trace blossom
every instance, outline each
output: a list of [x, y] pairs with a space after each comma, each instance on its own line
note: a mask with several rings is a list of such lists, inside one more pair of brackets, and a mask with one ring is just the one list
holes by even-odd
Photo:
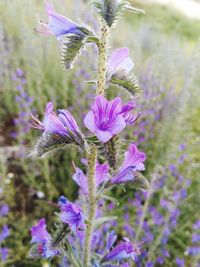
[[120, 48], [113, 51], [108, 61], [107, 66], [107, 78], [110, 79], [111, 79], [113, 75], [118, 73], [119, 72], [128, 73], [134, 68], [134, 64], [130, 57], [129, 56], [129, 49], [125, 47], [121, 48]]
[[37, 225], [36, 225], [31, 228], [31, 237], [32, 235], [31, 243], [35, 243], [36, 245], [38, 255], [39, 255], [42, 257], [49, 258], [54, 256], [58, 254], [58, 251], [52, 248], [51, 243], [51, 236], [46, 229], [46, 222], [43, 218], [38, 221]]
[[[109, 167], [107, 163], [101, 164], [97, 163], [96, 168], [95, 176], [96, 180], [95, 179], [96, 185], [96, 187], [100, 186], [103, 183], [107, 181], [109, 177], [108, 178]], [[86, 196], [88, 193], [87, 177], [83, 172], [82, 170], [77, 167], [75, 167], [75, 172], [72, 178], [74, 178], [73, 179], [81, 189]]]
[[8, 256], [8, 248], [0, 248], [0, 258], [2, 261], [6, 261], [6, 260]]
[[80, 227], [84, 227], [84, 223], [85, 217], [83, 214], [82, 209], [78, 206], [70, 202], [63, 196], [61, 196], [58, 201], [59, 206], [61, 211], [60, 218], [63, 223], [68, 224], [71, 230], [73, 231], [77, 231]]
[[36, 154], [40, 156], [53, 149], [59, 145], [61, 146], [65, 144], [73, 143], [83, 148], [84, 144], [82, 135], [80, 130], [75, 120], [69, 111], [62, 109], [58, 110], [58, 116], [53, 110], [53, 103], [49, 102], [46, 106], [45, 116], [44, 117], [44, 121], [42, 122], [36, 117], [32, 116], [32, 120], [31, 127], [38, 129], [43, 131], [44, 133], [41, 139], [40, 139], [36, 148]]
[[7, 204], [3, 204], [0, 208], [0, 216], [6, 216], [8, 214], [9, 210], [9, 206]]
[[10, 235], [10, 231], [7, 225], [4, 225], [0, 234], [0, 242], [1, 242], [5, 239]]
[[116, 98], [110, 101], [105, 98], [106, 97], [101, 96], [97, 96], [94, 103], [85, 118], [84, 121], [85, 126], [93, 133], [95, 134], [102, 143], [106, 143], [114, 136], [120, 133], [127, 125], [131, 124], [135, 121], [131, 112], [134, 106], [129, 103], [123, 106], [120, 97], [116, 97]]
[[111, 261], [119, 261], [125, 259], [132, 258], [130, 259], [135, 260], [135, 258], [139, 253], [140, 255], [140, 248], [135, 245], [129, 241], [130, 240], [126, 238], [125, 240], [121, 242], [117, 245], [110, 251], [106, 254], [102, 260], [102, 262]]
[[54, 8], [52, 4], [48, 3], [48, 1], [45, 1], [46, 10], [48, 15], [49, 21], [47, 24], [45, 23], [40, 22], [37, 27], [36, 30], [41, 33], [45, 35], [54, 35], [58, 38], [63, 35], [70, 34], [74, 34], [72, 33], [83, 35], [83, 32], [80, 30], [78, 25], [67, 18], [66, 17], [55, 12]]
[[146, 155], [144, 152], [140, 152], [137, 148], [135, 144], [131, 144], [129, 147], [128, 151], [125, 154], [125, 158], [123, 163], [122, 166], [117, 174], [111, 179], [111, 183], [115, 184], [129, 182], [134, 180], [136, 175], [137, 171], [142, 171], [145, 169], [144, 164], [143, 164], [146, 159]]

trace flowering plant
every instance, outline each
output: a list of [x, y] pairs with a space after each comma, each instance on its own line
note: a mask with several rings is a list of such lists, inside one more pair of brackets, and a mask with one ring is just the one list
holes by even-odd
[[[115, 50], [107, 61], [109, 34], [121, 15], [127, 10], [135, 12], [144, 12], [141, 10], [131, 7], [128, 1], [102, 0], [91, 1], [99, 17], [101, 31], [99, 36], [87, 27], [74, 22], [56, 12], [51, 4], [45, 1], [46, 8], [49, 20], [46, 24], [40, 22], [35, 30], [46, 35], [54, 35], [60, 44], [63, 63], [67, 70], [72, 67], [76, 57], [84, 46], [88, 43], [94, 43], [98, 48], [98, 75], [96, 83], [96, 97], [83, 121], [90, 134], [85, 133], [80, 129], [71, 113], [67, 110], [58, 110], [57, 115], [53, 110], [53, 102], [47, 104], [43, 121], [39, 120], [36, 116], [32, 116], [32, 127], [43, 132], [32, 154], [33, 157], [43, 157], [53, 151], [56, 153], [58, 149], [63, 149], [70, 144], [78, 148], [81, 156], [85, 158], [84, 162], [87, 168], [86, 174], [79, 168], [74, 165], [75, 172], [73, 178], [80, 188], [79, 197], [74, 204], [64, 196], [60, 197], [57, 205], [60, 211], [57, 217], [56, 231], [51, 234], [46, 230], [46, 219], [40, 219], [38, 223], [31, 228], [32, 241], [33, 246], [30, 251], [30, 256], [50, 260], [54, 257], [62, 258], [65, 262], [65, 266], [82, 266], [86, 267], [93, 266], [131, 266], [131, 261], [135, 261], [142, 250], [141, 244], [135, 244], [126, 237], [119, 238], [113, 229], [113, 223], [117, 220], [117, 216], [105, 216], [103, 207], [107, 201], [118, 201], [108, 195], [114, 187], [122, 187], [129, 186], [145, 191], [149, 185], [148, 181], [140, 172], [145, 170], [144, 163], [146, 159], [145, 153], [138, 150], [135, 144], [131, 143], [124, 155], [124, 159], [122, 165], [119, 149], [122, 148], [120, 135], [125, 128], [134, 124], [140, 113], [135, 114], [135, 99], [131, 99], [127, 104], [123, 105], [120, 97], [109, 100], [106, 93], [109, 89], [109, 84], [112, 83], [123, 88], [129, 92], [132, 98], [141, 92], [132, 72], [134, 65], [130, 57], [128, 48], [122, 48]], [[107, 233], [104, 237], [102, 233], [106, 228]]]

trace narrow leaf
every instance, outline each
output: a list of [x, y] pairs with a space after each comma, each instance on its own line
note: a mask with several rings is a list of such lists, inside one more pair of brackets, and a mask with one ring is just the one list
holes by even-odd
[[96, 219], [94, 223], [94, 226], [97, 227], [102, 224], [110, 221], [117, 220], [118, 217], [116, 216], [107, 216], [105, 217], [101, 217]]

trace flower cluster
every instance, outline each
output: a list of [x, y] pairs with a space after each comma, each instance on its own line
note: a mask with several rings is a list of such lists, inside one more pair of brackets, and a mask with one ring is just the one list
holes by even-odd
[[[0, 202], [0, 216], [1, 220], [0, 227], [1, 225], [0, 232], [0, 262], [3, 262], [7, 260], [8, 255], [9, 251], [7, 247], [5, 245], [5, 240], [9, 237], [10, 233], [10, 230], [8, 226], [5, 222], [5, 220], [9, 212], [9, 206], [3, 202], [1, 200]], [[3, 192], [3, 187], [1, 184], [2, 180], [0, 176], [0, 197], [2, 200]]]

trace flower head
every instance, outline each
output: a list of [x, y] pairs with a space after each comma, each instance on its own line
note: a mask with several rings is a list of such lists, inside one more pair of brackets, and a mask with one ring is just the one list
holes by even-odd
[[0, 242], [1, 242], [7, 238], [10, 234], [10, 230], [7, 225], [4, 225], [0, 234]]
[[130, 124], [134, 122], [131, 116], [131, 110], [135, 107], [129, 103], [129, 104], [123, 106], [120, 98], [118, 97], [113, 100], [109, 101], [105, 97], [101, 96], [96, 96], [95, 102], [86, 116], [84, 120], [85, 125], [91, 132], [95, 134], [102, 143], [106, 143], [114, 136], [120, 133], [126, 126], [126, 125]]
[[46, 229], [46, 223], [45, 219], [40, 219], [37, 224], [31, 228], [31, 237], [32, 235], [31, 243], [37, 244], [36, 245], [37, 250], [36, 253], [40, 256], [45, 258], [49, 258], [54, 256], [58, 254], [58, 251], [52, 248], [51, 243], [51, 237], [47, 230]]
[[102, 262], [111, 261], [119, 261], [125, 259], [132, 258], [132, 260], [135, 260], [135, 258], [141, 251], [140, 247], [137, 246], [132, 243], [127, 239], [125, 239], [125, 240], [121, 242], [117, 245], [109, 252], [108, 252], [102, 260]]
[[61, 196], [58, 201], [59, 206], [61, 211], [60, 218], [63, 223], [68, 224], [71, 230], [73, 231], [77, 231], [80, 227], [84, 227], [84, 222], [85, 218], [83, 214], [82, 209], [78, 206], [70, 202], [63, 196]]
[[134, 64], [130, 57], [129, 56], [129, 49], [125, 47], [121, 48], [120, 48], [113, 51], [108, 61], [107, 66], [107, 77], [108, 79], [112, 77], [112, 75], [119, 73], [119, 72], [128, 73], [134, 68]]
[[111, 82], [112, 83], [117, 85], [120, 86], [125, 89], [134, 96], [139, 95], [140, 95], [142, 91], [139, 87], [137, 82], [132, 72], [133, 68], [134, 68], [134, 64], [130, 57], [129, 56], [129, 49], [125, 47], [114, 50], [109, 59], [107, 64], [106, 77], [107, 83]]
[[149, 187], [149, 183], [145, 177], [141, 174], [138, 172], [145, 170], [144, 163], [146, 159], [146, 154], [138, 150], [135, 144], [131, 144], [128, 150], [125, 154], [125, 158], [123, 163], [118, 173], [111, 179], [111, 183], [114, 184], [128, 183], [137, 188], [145, 190]]
[[45, 5], [49, 20], [50, 21], [46, 24], [41, 22], [39, 23], [37, 28], [35, 29], [39, 32], [45, 35], [55, 35], [58, 39], [61, 35], [65, 35], [70, 33], [83, 34], [76, 23], [73, 22], [64, 16], [59, 14], [56, 12], [55, 11], [53, 5], [51, 4], [47, 1], [45, 1]]
[[45, 116], [44, 117], [44, 121], [42, 122], [36, 117], [32, 116], [32, 120], [33, 120], [31, 125], [32, 127], [43, 131], [44, 133], [38, 144], [36, 148], [36, 153], [40, 156], [49, 151], [53, 149], [59, 145], [70, 144], [68, 143], [73, 143], [83, 148], [84, 143], [82, 135], [80, 130], [75, 120], [69, 111], [63, 109], [58, 111], [58, 116], [53, 110], [53, 103], [49, 102], [46, 106]]

